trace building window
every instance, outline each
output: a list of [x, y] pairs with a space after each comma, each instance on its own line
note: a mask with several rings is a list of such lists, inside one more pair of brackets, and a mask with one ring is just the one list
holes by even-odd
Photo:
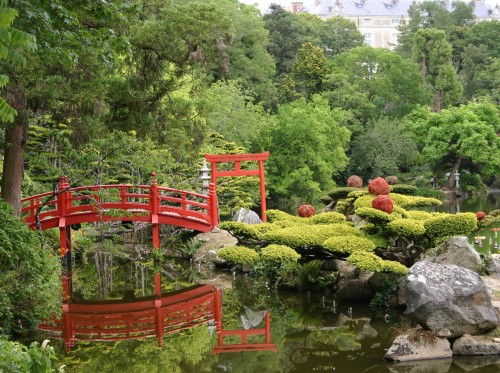
[[372, 19], [370, 18], [365, 18], [362, 23], [366, 25], [372, 24]]
[[303, 7], [303, 2], [292, 2], [292, 11], [293, 13], [297, 13], [300, 12]]
[[391, 21], [392, 25], [399, 25], [400, 21], [400, 19], [392, 19]]
[[371, 47], [372, 43], [372, 34], [370, 33], [365, 33], [364, 36], [364, 41], [366, 45], [370, 45]]

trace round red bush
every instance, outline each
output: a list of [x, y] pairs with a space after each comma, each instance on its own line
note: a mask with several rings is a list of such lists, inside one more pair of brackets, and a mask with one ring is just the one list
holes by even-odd
[[483, 220], [486, 216], [486, 214], [482, 211], [478, 211], [476, 214], [477, 219], [479, 220]]
[[383, 211], [389, 214], [391, 214], [394, 208], [394, 205], [392, 199], [387, 195], [378, 195], [372, 202], [372, 207], [381, 211]]
[[368, 186], [368, 190], [371, 194], [378, 195], [388, 195], [390, 191], [390, 189], [389, 185], [386, 181], [386, 180], [380, 177], [379, 177], [370, 182]]
[[297, 213], [299, 215], [297, 216], [306, 218], [307, 217], [311, 217], [315, 215], [315, 208], [311, 205], [302, 205], [298, 208]]
[[352, 187], [361, 188], [363, 184], [363, 182], [362, 178], [356, 175], [351, 175], [347, 180], [347, 185], [348, 187]]

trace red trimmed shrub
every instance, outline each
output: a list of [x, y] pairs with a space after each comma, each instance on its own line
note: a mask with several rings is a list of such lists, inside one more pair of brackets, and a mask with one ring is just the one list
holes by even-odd
[[352, 187], [361, 188], [363, 184], [363, 182], [362, 178], [356, 175], [351, 175], [347, 180], [347, 185], [348, 187]]
[[378, 195], [372, 202], [372, 207], [381, 211], [391, 214], [394, 208], [394, 205], [392, 199], [387, 195]]
[[307, 218], [305, 217], [311, 217], [315, 215], [315, 208], [311, 205], [302, 205], [298, 208], [297, 213], [299, 217]]
[[486, 216], [486, 214], [482, 211], [478, 211], [476, 214], [477, 219], [479, 220], [483, 220]]
[[371, 194], [378, 195], [388, 195], [390, 191], [390, 189], [389, 185], [386, 181], [386, 180], [380, 177], [378, 177], [371, 182], [370, 182], [368, 186], [368, 190]]

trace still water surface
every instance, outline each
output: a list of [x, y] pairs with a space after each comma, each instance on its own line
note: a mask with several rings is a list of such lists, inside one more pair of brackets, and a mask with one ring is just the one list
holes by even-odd
[[[223, 291], [223, 321], [225, 328], [242, 329], [240, 318], [246, 307], [253, 310], [268, 309], [271, 314], [271, 340], [276, 346], [278, 351], [250, 351], [216, 354], [212, 354], [212, 349], [217, 343], [217, 333], [208, 324], [164, 336], [162, 348], [158, 348], [155, 338], [114, 342], [77, 341], [71, 352], [65, 352], [63, 343], [49, 336], [60, 357], [60, 364], [66, 364], [68, 372], [180, 372], [184, 373], [213, 372], [259, 373], [274, 372], [292, 373], [296, 372], [397, 373], [417, 373], [500, 372], [500, 357], [468, 357], [407, 363], [391, 363], [383, 361], [383, 357], [404, 317], [397, 311], [375, 317], [368, 304], [337, 301], [332, 293], [304, 293], [276, 291], [246, 275], [236, 276], [229, 272], [217, 272], [212, 268], [192, 264], [183, 266], [170, 266], [166, 271], [170, 276], [162, 276], [162, 288], [177, 289], [187, 285], [186, 280], [196, 281], [200, 279], [221, 278], [231, 283], [233, 288]], [[73, 272], [73, 288], [78, 302], [94, 298], [105, 299], [121, 298], [132, 291], [137, 296], [153, 295], [154, 286], [153, 273], [147, 266], [105, 255], [99, 259], [101, 263], [109, 263], [96, 272], [94, 259]], [[476, 200], [463, 201], [455, 208], [462, 212], [481, 210], [487, 212], [500, 208], [500, 193]], [[489, 228], [477, 234], [488, 235], [483, 241], [483, 248], [489, 243], [489, 237], [494, 243], [495, 235]], [[178, 276], [175, 280], [171, 275], [176, 272]]]

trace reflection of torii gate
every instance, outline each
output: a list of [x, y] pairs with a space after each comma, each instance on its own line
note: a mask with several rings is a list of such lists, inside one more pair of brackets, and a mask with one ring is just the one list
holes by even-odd
[[[266, 210], [266, 195], [265, 191], [264, 168], [263, 161], [267, 160], [269, 156], [269, 152], [253, 154], [236, 154], [214, 155], [205, 154], [205, 159], [211, 163], [211, 167], [212, 183], [216, 185], [216, 181], [218, 177], [239, 176], [259, 176], [260, 186], [261, 208], [261, 218], [264, 223], [267, 219], [265, 214]], [[258, 170], [241, 169], [241, 162], [254, 162], [258, 160]], [[234, 163], [234, 169], [226, 171], [217, 171], [217, 163]]]
[[[114, 341], [156, 337], [161, 348], [164, 335], [207, 323], [214, 322], [218, 335], [218, 345], [212, 349], [214, 353], [266, 350], [277, 351], [276, 347], [270, 340], [270, 313], [266, 310], [264, 327], [245, 330], [224, 330], [222, 326], [222, 306], [221, 291], [210, 285], [198, 285], [179, 291], [160, 294], [160, 274], [155, 274], [155, 295], [141, 298], [131, 301], [113, 300], [96, 302], [76, 303], [69, 302], [69, 295], [71, 291], [71, 274], [62, 277], [65, 294], [65, 300], [62, 306], [62, 318], [41, 324], [39, 328], [64, 340], [67, 352], [73, 347], [76, 340], [97, 341]], [[241, 343], [224, 344], [224, 336], [237, 336], [241, 337]], [[248, 343], [247, 336], [264, 335], [264, 341]]]

